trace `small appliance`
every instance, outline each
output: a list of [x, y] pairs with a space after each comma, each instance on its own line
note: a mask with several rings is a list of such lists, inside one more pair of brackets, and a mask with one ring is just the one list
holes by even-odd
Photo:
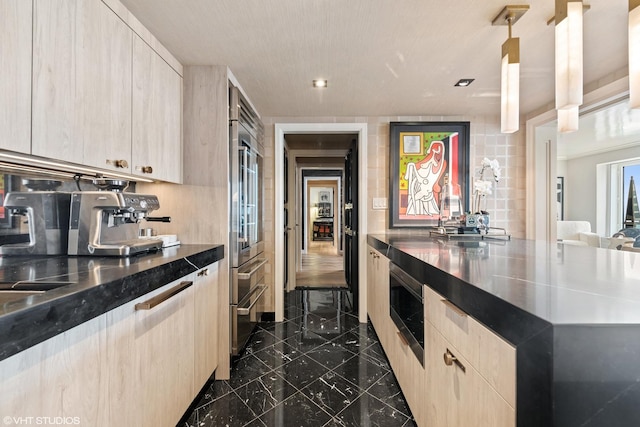
[[54, 190], [61, 185], [61, 181], [47, 180], [23, 179], [22, 183], [29, 190], [25, 192], [10, 192], [5, 196], [4, 207], [12, 215], [24, 217], [24, 222], [28, 228], [28, 242], [8, 244], [0, 246], [0, 255], [53, 255], [66, 254], [69, 222], [69, 210], [71, 194], [67, 192], [59, 192]]

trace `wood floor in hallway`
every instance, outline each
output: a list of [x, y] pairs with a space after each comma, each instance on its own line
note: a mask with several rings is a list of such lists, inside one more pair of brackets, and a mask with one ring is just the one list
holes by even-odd
[[321, 241], [316, 242], [311, 241], [306, 253], [302, 254], [301, 265], [301, 271], [297, 272], [296, 277], [296, 288], [347, 288], [344, 274], [343, 257], [337, 252], [336, 248], [331, 242]]

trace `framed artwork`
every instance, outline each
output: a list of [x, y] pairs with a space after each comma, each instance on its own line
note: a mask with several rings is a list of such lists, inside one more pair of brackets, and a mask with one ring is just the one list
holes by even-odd
[[557, 177], [557, 220], [564, 220], [564, 177]]
[[332, 191], [318, 191], [318, 201], [317, 205], [318, 209], [318, 217], [333, 217], [332, 207], [333, 203], [332, 196]]
[[445, 183], [449, 183], [452, 190], [462, 203], [464, 209], [468, 211], [470, 186], [469, 179], [469, 144], [470, 122], [390, 122], [390, 213], [389, 228], [404, 227], [436, 227], [438, 222]]

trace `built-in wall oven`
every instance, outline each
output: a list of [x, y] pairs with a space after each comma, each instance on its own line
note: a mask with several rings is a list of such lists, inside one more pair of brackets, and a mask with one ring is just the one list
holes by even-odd
[[231, 216], [230, 221], [231, 275], [230, 303], [231, 351], [233, 356], [241, 352], [255, 325], [259, 321], [264, 304], [262, 298], [266, 290], [264, 275], [266, 260], [264, 256], [263, 221], [263, 127], [259, 118], [237, 88], [230, 83], [229, 99], [230, 103], [229, 115], [230, 137], [230, 196]]
[[422, 365], [424, 366], [424, 310], [423, 285], [404, 271], [394, 263], [390, 263], [389, 277], [390, 281], [390, 315], [398, 329], [402, 338], [409, 346]]

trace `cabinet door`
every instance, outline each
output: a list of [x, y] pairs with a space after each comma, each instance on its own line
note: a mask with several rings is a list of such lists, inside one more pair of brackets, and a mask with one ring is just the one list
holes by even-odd
[[[109, 397], [108, 386], [109, 381], [106, 368], [106, 345], [105, 314], [64, 332], [0, 362], [0, 414], [12, 419], [4, 424], [52, 424], [53, 422], [40, 422], [34, 417], [63, 417], [69, 424], [99, 426], [109, 426], [107, 410]], [[33, 417], [30, 421], [27, 417]]]
[[194, 279], [193, 275], [189, 275], [107, 313], [107, 352], [110, 374], [109, 394], [110, 412], [110, 425], [138, 425], [143, 426], [176, 425], [193, 400], [194, 349], [194, 287], [190, 286], [148, 310], [136, 309], [137, 304], [148, 302], [153, 298]]
[[99, 1], [86, 1], [83, 30], [84, 40], [82, 51], [82, 70], [78, 75], [79, 85], [82, 89], [82, 106], [83, 164], [103, 168], [121, 171], [127, 173], [131, 171], [131, 111], [132, 87], [131, 83], [132, 49], [133, 32], [124, 22], [103, 3]]
[[25, 153], [30, 153], [31, 145], [31, 58], [32, 32], [32, 3], [24, 0], [1, 0], [0, 5], [0, 24], [3, 34], [0, 38], [0, 51], [3, 58], [0, 62], [0, 148]]
[[150, 178], [180, 183], [182, 179], [182, 122], [182, 77], [174, 70], [138, 36], [134, 36], [133, 75], [133, 139], [132, 146], [133, 168], [132, 173]]
[[99, 1], [63, 0], [34, 0], [33, 78], [33, 129], [32, 154], [98, 167], [119, 169], [129, 172], [130, 168], [117, 168], [116, 160], [131, 162], [131, 93], [132, 31], [105, 5]]
[[369, 247], [367, 263], [369, 283], [367, 295], [368, 313], [374, 327], [383, 345], [388, 341], [386, 337], [390, 334], [391, 322], [389, 311], [389, 263], [388, 259], [375, 250]]
[[[429, 398], [426, 410], [426, 425], [433, 427], [464, 427], [472, 425], [499, 427], [515, 427], [515, 410], [503, 399], [465, 358], [431, 324], [425, 323], [425, 365], [427, 384], [426, 394]], [[450, 364], [445, 363], [448, 357]], [[452, 361], [452, 357], [456, 357], [456, 361]]]
[[218, 301], [218, 293], [220, 284], [218, 263], [214, 263], [196, 272], [195, 289], [195, 341], [196, 345], [195, 352], [195, 368], [194, 395], [200, 390], [216, 369], [218, 362], [217, 352], [218, 348], [218, 323], [217, 316], [219, 312]]

